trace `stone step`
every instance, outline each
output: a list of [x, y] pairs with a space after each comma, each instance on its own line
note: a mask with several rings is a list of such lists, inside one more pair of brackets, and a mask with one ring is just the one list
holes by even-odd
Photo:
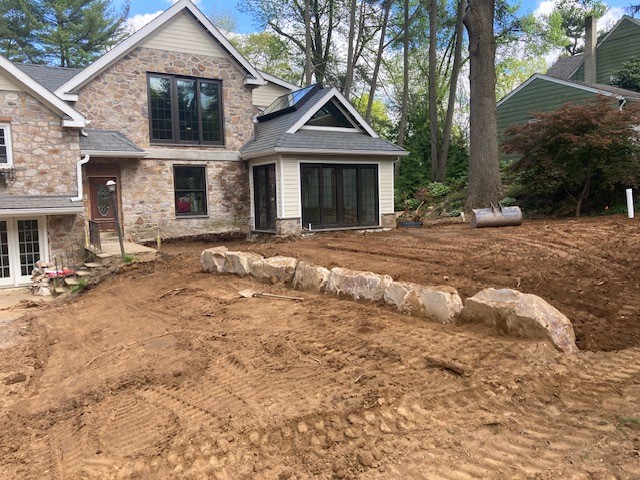
[[69, 291], [69, 289], [65, 287], [56, 287], [54, 290], [55, 293], [57, 294], [61, 294], [68, 293]]
[[88, 270], [79, 270], [75, 272], [78, 277], [85, 277], [92, 276], [93, 274], [93, 272]]
[[65, 284], [69, 286], [75, 286], [80, 285], [80, 282], [78, 278], [74, 277], [66, 277], [64, 280]]
[[83, 265], [87, 268], [92, 269], [99, 269], [103, 267], [104, 266], [100, 263], [94, 262], [87, 262]]

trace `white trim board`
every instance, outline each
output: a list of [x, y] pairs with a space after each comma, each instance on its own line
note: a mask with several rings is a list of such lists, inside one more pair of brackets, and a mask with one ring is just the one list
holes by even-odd
[[256, 85], [264, 85], [266, 82], [260, 72], [252, 66], [197, 7], [189, 0], [180, 0], [139, 30], [119, 44], [56, 90], [55, 95], [70, 101], [77, 100], [76, 91], [96, 76], [135, 48], [143, 41], [181, 12], [188, 11], [197, 19], [206, 31], [247, 71], [248, 75], [245, 79], [245, 84]]
[[6, 74], [13, 80], [25, 89], [26, 92], [30, 94], [54, 112], [62, 117], [62, 125], [65, 127], [73, 127], [82, 128], [87, 126], [88, 122], [83, 115], [29, 76], [4, 57], [0, 55], [0, 71]]

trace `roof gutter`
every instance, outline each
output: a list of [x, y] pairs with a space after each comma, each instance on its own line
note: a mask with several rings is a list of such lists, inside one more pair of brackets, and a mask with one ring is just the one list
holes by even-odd
[[400, 157], [408, 156], [411, 153], [405, 150], [399, 151], [385, 151], [363, 150], [332, 150], [322, 149], [288, 148], [277, 147], [272, 149], [251, 153], [241, 154], [240, 159], [245, 160], [262, 157], [275, 154], [302, 154], [325, 155], [377, 156]]

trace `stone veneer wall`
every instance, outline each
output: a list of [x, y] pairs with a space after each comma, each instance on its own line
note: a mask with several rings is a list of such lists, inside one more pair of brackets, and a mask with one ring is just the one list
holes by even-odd
[[81, 89], [78, 102], [74, 106], [91, 121], [92, 128], [119, 130], [139, 146], [146, 148], [150, 147], [147, 77], [148, 72], [190, 76], [202, 78], [222, 80], [223, 110], [225, 129], [225, 147], [197, 147], [188, 146], [172, 147], [165, 145], [158, 145], [163, 148], [196, 149], [236, 151], [253, 136], [253, 109], [251, 88], [244, 85], [245, 75], [227, 58], [202, 56], [177, 52], [172, 52], [143, 48], [136, 48]]
[[77, 129], [63, 128], [61, 118], [26, 92], [0, 91], [0, 123], [10, 123], [15, 179], [8, 182], [6, 186], [0, 183], [0, 196], [7, 195], [17, 196], [32, 195], [56, 195], [75, 196], [77, 192], [76, 164], [80, 159], [79, 134]]
[[[120, 165], [122, 212], [125, 236], [133, 241], [154, 240], [159, 230], [162, 238], [232, 231], [248, 231], [250, 214], [248, 173], [246, 163], [239, 160], [216, 160], [217, 153], [238, 154], [239, 148], [252, 137], [254, 132], [253, 120], [252, 89], [244, 85], [245, 75], [228, 58], [212, 57], [142, 48], [136, 48], [81, 89], [76, 108], [90, 120], [93, 128], [119, 130], [135, 143], [151, 152], [149, 157], [140, 160], [128, 159], [117, 161]], [[150, 145], [147, 72], [164, 73], [222, 80], [225, 146]], [[180, 218], [175, 216], [173, 169], [173, 165], [205, 165], [207, 169], [208, 214], [206, 218]], [[193, 161], [188, 151], [196, 150], [212, 159]], [[164, 149], [163, 159], [154, 158], [154, 148]], [[175, 158], [166, 159], [166, 149], [175, 150]], [[92, 162], [110, 164], [112, 160], [95, 158]]]
[[[85, 223], [83, 215], [52, 215], [47, 217], [47, 231], [50, 259], [67, 251], [73, 246], [73, 250], [77, 255], [76, 261], [81, 261], [80, 255], [82, 255], [81, 247], [85, 245]], [[69, 256], [72, 253], [68, 252]]]
[[[159, 230], [162, 238], [236, 231], [248, 232], [250, 212], [249, 204], [248, 173], [245, 162], [237, 161], [190, 161], [146, 159], [137, 160], [131, 159], [122, 160], [93, 158], [91, 162], [107, 164], [116, 163], [120, 165], [120, 187], [122, 215], [125, 238], [134, 241], [151, 241], [156, 239]], [[204, 217], [175, 217], [173, 164], [206, 166], [207, 198], [208, 215]], [[85, 181], [85, 191], [88, 195], [88, 182]]]

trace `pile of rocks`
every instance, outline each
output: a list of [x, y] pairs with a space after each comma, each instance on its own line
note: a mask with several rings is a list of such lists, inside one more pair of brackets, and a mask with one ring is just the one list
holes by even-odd
[[361, 300], [386, 303], [401, 312], [443, 324], [470, 322], [484, 323], [495, 327], [502, 332], [518, 336], [550, 340], [560, 350], [571, 353], [577, 351], [573, 326], [567, 317], [539, 297], [507, 289], [486, 289], [467, 299], [464, 304], [455, 288], [444, 286], [430, 287], [408, 282], [395, 282], [391, 276], [336, 267], [330, 270], [289, 257], [277, 257], [265, 258], [258, 254], [249, 252], [229, 251], [225, 246], [203, 250], [200, 260], [202, 271], [217, 274], [235, 274], [241, 276], [252, 276], [259, 281], [273, 283], [282, 282], [296, 289], [324, 293]]
[[31, 273], [32, 286], [31, 287], [31, 294], [37, 296], [48, 296], [52, 295], [50, 287], [51, 278], [48, 273], [55, 270], [55, 264], [41, 260], [38, 260], [35, 264], [35, 266]]

